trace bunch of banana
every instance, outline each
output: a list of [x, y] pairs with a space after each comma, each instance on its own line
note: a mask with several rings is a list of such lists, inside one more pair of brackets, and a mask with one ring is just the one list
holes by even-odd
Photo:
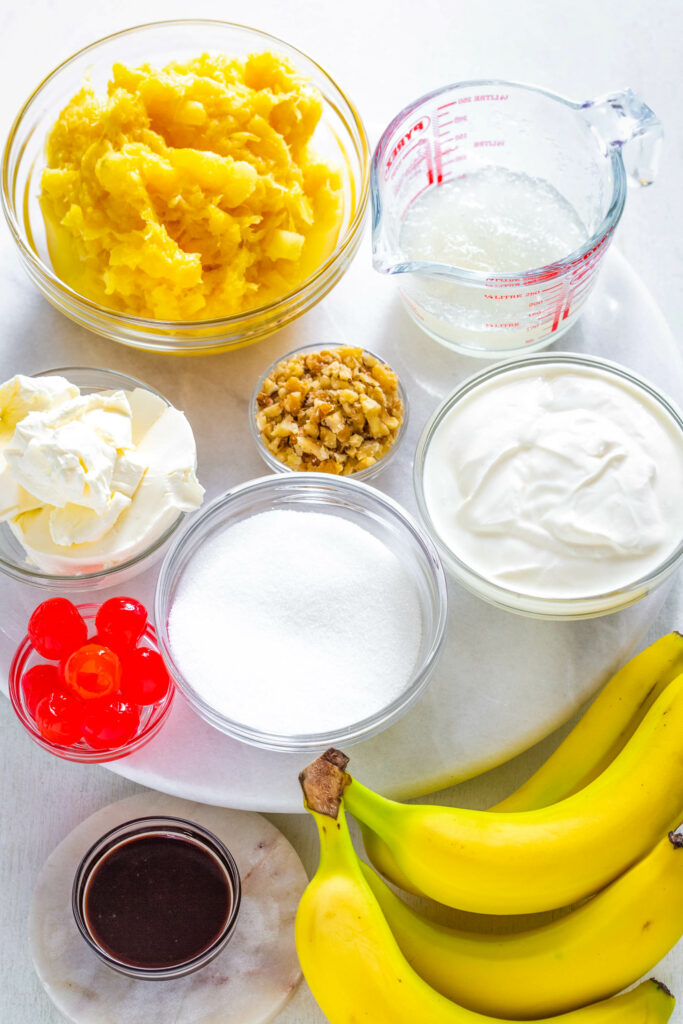
[[426, 805], [409, 805], [388, 800], [350, 778], [344, 792], [346, 808], [382, 838], [405, 877], [424, 894], [446, 905], [477, 913], [506, 914], [529, 913], [563, 907], [594, 894], [652, 849], [666, 830], [676, 825], [683, 813], [683, 747], [683, 674], [663, 691], [613, 762], [592, 782], [568, 798], [544, 808], [521, 812], [482, 811]]
[[[495, 1024], [495, 1019], [464, 1008], [441, 995], [415, 972], [403, 955], [359, 864], [349, 836], [342, 803], [338, 800], [336, 811], [330, 818], [335, 803], [333, 795], [321, 793], [320, 804], [327, 813], [311, 810], [317, 824], [321, 843], [321, 862], [299, 905], [296, 922], [296, 942], [303, 973], [321, 1009], [332, 1024]], [[668, 990], [653, 979], [624, 994], [552, 1019], [558, 1024], [666, 1024], [673, 1010], [674, 1000]]]
[[[674, 999], [655, 982], [646, 982], [624, 995], [605, 999], [641, 976], [669, 950], [683, 931], [683, 840], [679, 831], [664, 835], [683, 814], [682, 755], [677, 744], [683, 725], [683, 637], [672, 633], [635, 658], [616, 675], [549, 761], [516, 793], [489, 812], [398, 804], [372, 792], [346, 774], [347, 757], [330, 750], [301, 773], [307, 809], [315, 816], [321, 842], [321, 866], [302, 899], [297, 919], [297, 946], [305, 976], [331, 1024], [404, 1024], [439, 1023], [490, 1024], [493, 1018], [536, 1019], [540, 1016], [578, 1024], [591, 1017], [657, 1024], [670, 1016]], [[462, 909], [498, 914], [562, 907], [601, 889], [592, 899], [547, 925], [511, 935], [470, 933], [435, 924], [407, 906], [355, 855], [344, 817], [344, 802], [359, 820], [375, 863], [403, 887]]]
[[[564, 799], [581, 789], [594, 779], [609, 765], [633, 734], [652, 704], [672, 681], [683, 672], [683, 635], [674, 632], [663, 637], [633, 658], [612, 677], [573, 729], [550, 757], [521, 787], [490, 810], [501, 811], [526, 811], [541, 808]], [[394, 884], [407, 891], [422, 895], [400, 869], [387, 846], [377, 834], [361, 822], [361, 830], [366, 851], [373, 865]]]
[[562, 1013], [618, 993], [648, 972], [666, 955], [683, 934], [683, 835], [674, 831], [662, 839], [652, 852], [609, 886], [570, 913], [543, 926], [512, 934], [497, 935], [457, 930], [432, 922], [407, 905], [362, 861], [361, 868], [399, 946], [410, 965], [430, 985], [449, 998], [483, 1014], [514, 1018], [543, 1017]]

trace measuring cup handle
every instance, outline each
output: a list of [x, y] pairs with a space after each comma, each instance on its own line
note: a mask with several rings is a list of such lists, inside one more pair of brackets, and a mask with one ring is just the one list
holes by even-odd
[[607, 144], [620, 150], [627, 175], [631, 183], [640, 186], [650, 185], [655, 178], [659, 162], [663, 132], [663, 125], [653, 112], [631, 89], [627, 88], [584, 103], [582, 107], [587, 117]]

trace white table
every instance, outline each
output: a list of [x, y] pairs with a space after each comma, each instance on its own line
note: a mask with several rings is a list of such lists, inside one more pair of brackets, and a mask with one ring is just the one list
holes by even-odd
[[[680, 181], [683, 170], [683, 139], [679, 130], [682, 93], [675, 42], [683, 30], [683, 8], [674, 0], [648, 6], [634, 0], [576, 0], [570, 5], [542, 4], [535, 0], [480, 0], [479, 5], [458, 0], [374, 0], [345, 0], [234, 1], [196, 0], [189, 6], [179, 0], [119, 0], [114, 6], [77, 0], [34, 0], [30, 4], [2, 5], [0, 12], [3, 87], [0, 91], [0, 132], [3, 137], [17, 108], [46, 70], [84, 44], [111, 31], [146, 20], [188, 16], [223, 17], [264, 28], [309, 52], [347, 88], [368, 123], [384, 124], [405, 102], [445, 82], [480, 77], [497, 77], [531, 81], [574, 98], [587, 98], [630, 84], [654, 109], [668, 128], [664, 161], [657, 184], [645, 193], [631, 193], [617, 243], [653, 293], [675, 333], [683, 329], [683, 267], [680, 228], [683, 212]], [[0, 910], [0, 1024], [56, 1024], [61, 1018], [42, 991], [32, 971], [26, 943], [26, 916], [34, 880], [49, 851], [80, 821], [96, 809], [139, 788], [105, 770], [68, 764], [41, 752], [17, 726], [8, 703], [0, 699], [0, 797], [3, 827], [0, 831], [0, 876], [3, 882]], [[507, 765], [439, 796], [439, 801], [484, 806], [510, 790], [541, 762], [558, 740], [556, 735]], [[317, 846], [309, 820], [293, 815], [270, 817], [294, 843], [309, 870], [314, 868]], [[278, 1020], [283, 1024], [320, 1024], [321, 1018], [304, 986]], [[680, 586], [661, 612], [650, 639], [682, 624]], [[656, 974], [683, 994], [683, 950], [680, 945]], [[18, 272], [4, 224], [0, 230], [0, 272]], [[0, 365], [20, 325], [0, 321]], [[683, 1024], [683, 1009], [675, 1011], [674, 1024]], [[18, 285], [30, 289], [30, 283], [17, 274]], [[0, 582], [0, 617], [4, 601]]]

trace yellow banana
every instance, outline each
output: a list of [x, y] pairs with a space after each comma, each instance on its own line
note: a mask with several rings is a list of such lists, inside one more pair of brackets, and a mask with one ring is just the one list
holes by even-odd
[[371, 869], [361, 862], [362, 872], [381, 908], [400, 949], [414, 970], [440, 993], [479, 1013], [517, 1018], [534, 1018], [562, 1013], [609, 996], [632, 984], [667, 954], [683, 933], [683, 835], [676, 832], [660, 841], [653, 852], [586, 903], [561, 918], [522, 933], [498, 935], [461, 931], [434, 923], [403, 903]]
[[[537, 809], [564, 799], [585, 786], [604, 770], [631, 737], [654, 701], [672, 680], [683, 671], [683, 634], [673, 632], [661, 638], [633, 658], [614, 675], [590, 706], [581, 719], [546, 762], [514, 793], [490, 809], [501, 811], [523, 811]], [[366, 852], [373, 865], [396, 885], [417, 895], [422, 895], [400, 869], [387, 846], [372, 830], [360, 824]]]
[[591, 783], [572, 796], [549, 807], [523, 812], [480, 811], [424, 805], [408, 805], [385, 799], [347, 776], [345, 799], [347, 809], [384, 840], [403, 874], [424, 894], [450, 906], [479, 913], [505, 914], [530, 913], [573, 904], [608, 884], [655, 845], [663, 832], [683, 814], [683, 743], [683, 674], [662, 693], [616, 759]]
[[[494, 1020], [463, 1008], [447, 999], [421, 979], [404, 958], [362, 873], [350, 840], [343, 810], [340, 806], [335, 819], [314, 812], [321, 842], [321, 857], [318, 871], [303, 894], [296, 918], [296, 943], [302, 970], [317, 1002], [330, 1024], [494, 1024]], [[674, 1000], [670, 993], [656, 982], [648, 981], [627, 993], [553, 1019], [558, 1024], [664, 1024], [673, 1012]]]
[[683, 634], [673, 632], [663, 637], [633, 658], [615, 674], [596, 698], [574, 728], [543, 765], [522, 786], [492, 809], [503, 811], [521, 811], [544, 807], [563, 799], [584, 787], [607, 767], [631, 737], [653, 703], [663, 691], [683, 670]]
[[358, 821], [364, 847], [369, 860], [376, 870], [394, 884], [405, 891], [421, 897], [425, 894], [407, 877], [398, 864], [389, 848], [379, 835], [362, 822]]

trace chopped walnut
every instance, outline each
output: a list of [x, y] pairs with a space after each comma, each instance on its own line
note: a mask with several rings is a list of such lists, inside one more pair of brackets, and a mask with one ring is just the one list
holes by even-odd
[[281, 462], [293, 470], [325, 472], [340, 475], [348, 475], [370, 467], [379, 461], [392, 446], [402, 423], [404, 411], [399, 393], [397, 376], [391, 368], [360, 348], [341, 347], [312, 353], [296, 354], [281, 361], [264, 381], [256, 400], [255, 414], [257, 427], [265, 447]]

